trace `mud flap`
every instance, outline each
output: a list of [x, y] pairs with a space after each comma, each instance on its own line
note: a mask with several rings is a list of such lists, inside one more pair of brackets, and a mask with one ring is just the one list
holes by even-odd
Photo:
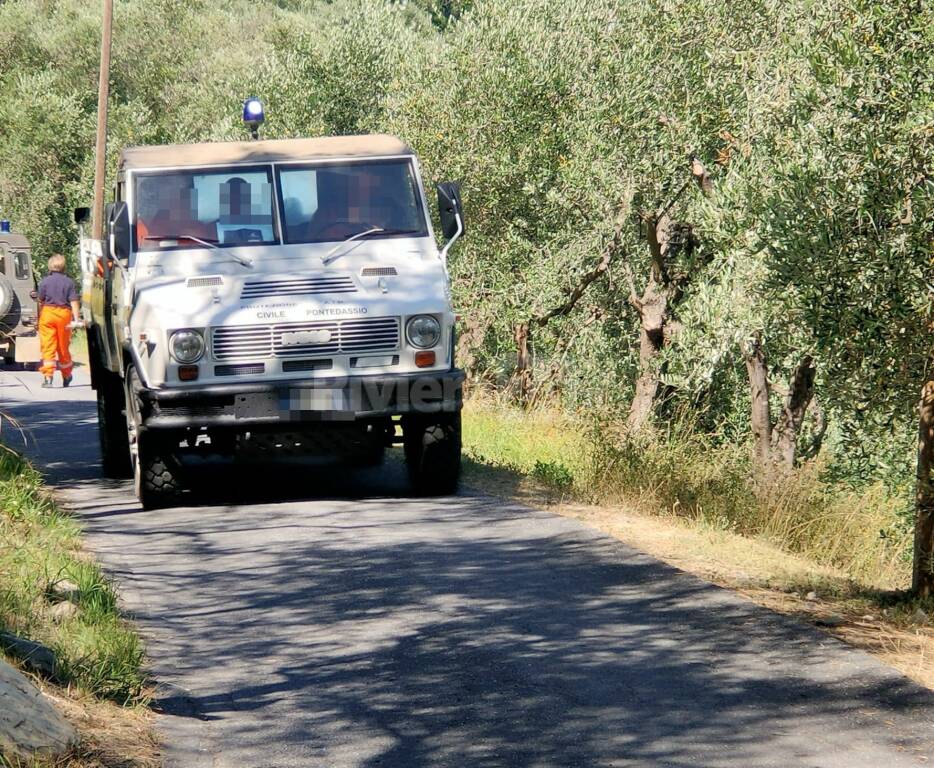
[[40, 344], [37, 332], [30, 335], [20, 335], [16, 337], [15, 342], [14, 360], [18, 363], [38, 363], [41, 359]]

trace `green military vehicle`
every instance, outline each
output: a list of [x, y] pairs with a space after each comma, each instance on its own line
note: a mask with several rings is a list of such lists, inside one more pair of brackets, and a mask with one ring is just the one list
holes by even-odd
[[35, 297], [36, 285], [31, 263], [31, 246], [24, 235], [12, 232], [9, 220], [0, 220], [0, 356], [5, 364], [20, 362], [33, 362], [38, 359], [37, 310]]

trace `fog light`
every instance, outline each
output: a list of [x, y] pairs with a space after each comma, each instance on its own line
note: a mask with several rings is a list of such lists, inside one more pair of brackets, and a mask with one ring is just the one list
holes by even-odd
[[415, 362], [416, 366], [422, 368], [434, 366], [436, 359], [436, 355], [434, 351], [420, 351], [415, 353]]
[[190, 381], [198, 379], [199, 375], [199, 368], [195, 365], [183, 365], [178, 368], [178, 376], [181, 381]]

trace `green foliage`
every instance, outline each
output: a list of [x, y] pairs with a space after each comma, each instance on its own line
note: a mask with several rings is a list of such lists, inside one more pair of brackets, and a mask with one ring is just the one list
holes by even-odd
[[[116, 4], [108, 167], [126, 144], [240, 138], [239, 103], [249, 93], [267, 100], [269, 137], [376, 131], [396, 132], [417, 150], [426, 181], [462, 180], [470, 234], [451, 254], [450, 269], [471, 371], [495, 384], [505, 384], [515, 367], [514, 325], [559, 306], [606, 249], [619, 221], [621, 236], [606, 277], [593, 284], [572, 312], [533, 330], [532, 372], [540, 398], [557, 396], [570, 411], [592, 411], [610, 426], [625, 414], [638, 372], [638, 317], [628, 302], [630, 273], [641, 291], [651, 264], [641, 217], [667, 205], [673, 218], [691, 225], [699, 247], [676, 258], [671, 269], [686, 280], [676, 308], [679, 329], [656, 364], [665, 390], [656, 412], [660, 429], [690, 413], [695, 432], [719, 450], [744, 452], [749, 430], [749, 392], [738, 344], [755, 332], [763, 337], [777, 393], [805, 352], [817, 363], [817, 394], [830, 426], [824, 441], [822, 478], [856, 487], [882, 481], [897, 499], [909, 498], [916, 391], [930, 356], [934, 92], [934, 25], [930, 3], [864, 0], [741, 0], [728, 4], [707, 0], [311, 0], [198, 2], [122, 0]], [[0, 210], [33, 239], [37, 259], [75, 244], [69, 209], [90, 202], [100, 6], [90, 0], [10, 0], [0, 7]], [[697, 155], [711, 173], [712, 193], [704, 197], [690, 181], [687, 158]]]
[[536, 461], [532, 471], [532, 476], [554, 488], [560, 490], [565, 490], [572, 487], [574, 480], [571, 470], [561, 462], [541, 461]]
[[[124, 622], [119, 614], [114, 588], [94, 563], [79, 553], [79, 529], [74, 520], [61, 512], [42, 488], [40, 474], [18, 455], [0, 444], [0, 628], [45, 644], [56, 654], [56, 678], [90, 693], [126, 703], [138, 700], [142, 693], [142, 650], [138, 637]], [[74, 614], [59, 618], [53, 615], [54, 602], [58, 600], [56, 586], [67, 580], [77, 585], [76, 595], [69, 597], [77, 605]]]
[[823, 396], [837, 404], [854, 425], [900, 419], [913, 410], [931, 354], [931, 225], [934, 220], [934, 42], [931, 31], [934, 12], [928, 3], [859, 2], [821, 6], [814, 20], [814, 35], [797, 44], [798, 54], [807, 57], [810, 70], [773, 145], [783, 153], [774, 183], [758, 201], [757, 211], [768, 246], [769, 285], [786, 293], [786, 304], [809, 334], [821, 357], [828, 383]]

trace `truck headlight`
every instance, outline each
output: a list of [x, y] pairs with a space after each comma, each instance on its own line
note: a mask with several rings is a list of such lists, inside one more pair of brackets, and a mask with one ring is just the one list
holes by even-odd
[[412, 317], [407, 321], [406, 328], [406, 336], [410, 344], [415, 347], [424, 349], [436, 346], [440, 338], [441, 332], [440, 323], [435, 317], [428, 315], [417, 315]]
[[170, 339], [170, 348], [172, 355], [177, 362], [185, 364], [193, 363], [200, 359], [204, 352], [204, 341], [202, 336], [199, 332], [192, 330], [180, 330], [173, 333]]

